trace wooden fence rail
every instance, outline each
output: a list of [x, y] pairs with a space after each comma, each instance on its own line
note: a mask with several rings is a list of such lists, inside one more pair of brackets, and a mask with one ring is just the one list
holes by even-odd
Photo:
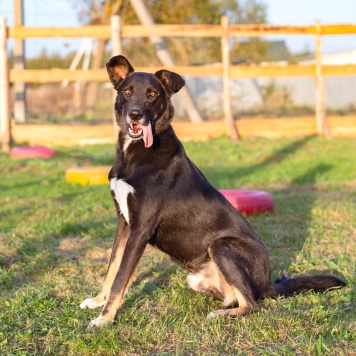
[[[122, 27], [122, 38], [138, 38], [150, 36], [155, 36], [174, 37], [220, 37], [224, 34], [221, 25], [156, 25], [126, 25]], [[111, 39], [111, 26], [107, 25], [98, 25], [94, 26], [70, 27], [9, 27], [7, 37], [16, 39], [65, 37], [69, 38], [82, 37], [88, 37], [106, 39]], [[260, 37], [274, 35], [316, 35], [317, 31], [316, 26], [280, 26], [257, 24], [251, 25], [229, 25], [229, 35], [232, 37]], [[321, 26], [321, 35], [341, 35], [356, 34], [356, 25], [349, 24], [343, 25], [325, 25]]]
[[[64, 80], [75, 81], [81, 80], [102, 82], [107, 80], [107, 73], [101, 69], [92, 69], [84, 70], [78, 69], [74, 71], [67, 69], [52, 68], [54, 69], [30, 69], [20, 70], [10, 69], [10, 82], [44, 83], [59, 82]], [[294, 65], [278, 66], [274, 65], [264, 66], [229, 66], [229, 75], [230, 79], [239, 79], [265, 77], [269, 78], [286, 77], [315, 77], [316, 73], [316, 65]], [[206, 66], [164, 66], [166, 69], [174, 71], [183, 75], [195, 77], [218, 76], [223, 76], [223, 65], [213, 66]], [[345, 76], [356, 75], [356, 65], [322, 65], [322, 71], [324, 76]], [[134, 67], [138, 71], [142, 71], [154, 73], [163, 67]]]
[[[222, 54], [228, 52], [229, 41], [224, 39], [232, 37], [261, 37], [275, 35], [310, 35], [315, 37], [316, 44], [316, 64], [306, 65], [266, 65], [262, 66], [252, 65], [230, 65], [229, 61], [225, 60], [218, 65], [184, 66], [164, 67], [187, 76], [221, 76], [230, 79], [255, 78], [262, 77], [314, 77], [317, 83], [322, 83], [322, 76], [343, 76], [356, 75], [356, 65], [344, 65], [340, 66], [328, 65], [322, 65], [321, 37], [325, 35], [345, 35], [356, 34], [356, 25], [352, 24], [336, 25], [322, 25], [318, 22], [313, 26], [279, 26], [255, 24], [251, 25], [225, 25], [222, 18], [222, 25], [128, 25], [112, 28], [118, 21], [112, 21], [112, 25], [74, 27], [70, 28], [48, 27], [10, 27], [5, 30], [5, 43], [7, 38], [19, 39], [38, 38], [52, 38], [65, 37], [76, 38], [89, 37], [99, 39], [112, 39], [114, 43], [121, 43], [123, 39], [153, 36], [176, 37], [194, 37], [198, 38], [215, 37], [222, 38]], [[14, 83], [18, 82], [39, 83], [59, 82], [64, 80], [75, 81], [107, 81], [107, 75], [103, 69], [74, 70], [52, 68], [54, 69], [23, 70], [7, 69], [3, 63], [0, 73], [8, 72], [9, 82]], [[327, 127], [323, 105], [323, 90], [321, 85], [316, 85], [316, 95], [318, 99], [316, 106], [317, 125], [320, 134], [327, 134]], [[2, 110], [0, 115], [8, 117], [0, 117], [0, 130], [2, 137], [3, 147], [7, 147], [4, 143], [10, 135], [7, 131], [10, 126], [4, 122], [9, 122], [9, 110]], [[224, 111], [224, 117], [228, 120], [231, 115], [229, 107], [230, 98], [225, 96]], [[0, 103], [8, 103], [8, 91], [0, 87]], [[139, 67], [135, 69], [141, 71], [155, 72], [159, 68], [147, 67]], [[0, 58], [6, 58], [6, 50], [3, 45], [1, 49]], [[227, 123], [228, 132], [230, 136], [234, 134], [232, 126]], [[224, 80], [224, 92], [228, 93], [228, 80]], [[114, 34], [119, 34], [120, 39], [113, 38]]]

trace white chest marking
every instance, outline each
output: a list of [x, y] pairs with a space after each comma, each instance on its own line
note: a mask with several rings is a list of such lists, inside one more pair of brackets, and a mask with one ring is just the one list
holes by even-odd
[[117, 179], [115, 178], [110, 180], [110, 188], [112, 192], [113, 190], [114, 196], [120, 208], [121, 213], [125, 219], [128, 224], [129, 224], [129, 213], [128, 209], [127, 200], [129, 194], [134, 194], [135, 192], [134, 188], [123, 180], [124, 179]]
[[123, 148], [124, 153], [125, 153], [128, 147], [132, 142], [133, 141], [130, 137], [126, 137]]

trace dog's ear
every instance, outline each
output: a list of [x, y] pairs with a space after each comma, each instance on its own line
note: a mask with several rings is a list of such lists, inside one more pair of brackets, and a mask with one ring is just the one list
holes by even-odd
[[171, 72], [167, 70], [160, 70], [155, 73], [155, 75], [162, 83], [168, 90], [169, 94], [172, 95], [180, 90], [185, 84], [185, 82], [183, 78], [179, 75], [173, 72]]
[[134, 69], [127, 59], [123, 56], [120, 55], [113, 57], [110, 60], [106, 65], [107, 70], [109, 77], [109, 78], [115, 89], [117, 89], [118, 86], [126, 77], [129, 73], [134, 72]]

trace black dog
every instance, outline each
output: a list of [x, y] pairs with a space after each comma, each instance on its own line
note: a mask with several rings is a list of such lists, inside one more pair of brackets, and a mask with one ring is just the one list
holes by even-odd
[[191, 273], [187, 278], [188, 285], [194, 290], [223, 301], [222, 309], [211, 313], [210, 317], [217, 315], [235, 316], [248, 314], [256, 308], [256, 299], [282, 295], [289, 296], [306, 290], [323, 291], [332, 287], [340, 287], [346, 284], [332, 276], [309, 276], [297, 278], [284, 278], [272, 284], [267, 250], [253, 229], [244, 218], [216, 189], [212, 187], [199, 170], [188, 158], [181, 143], [176, 136], [171, 126], [174, 112], [170, 97], [184, 86], [185, 82], [178, 74], [163, 69], [153, 74], [136, 72], [124, 56], [115, 56], [106, 64], [109, 77], [117, 93], [115, 108], [117, 121], [120, 128], [116, 158], [115, 162], [109, 174], [111, 192], [115, 203], [119, 222], [108, 271], [102, 290], [96, 298], [83, 300], [80, 308], [95, 308], [104, 306], [100, 316], [90, 323], [90, 327], [99, 326], [113, 320], [123, 301], [124, 295], [129, 287], [135, 269], [148, 243], [165, 252]]

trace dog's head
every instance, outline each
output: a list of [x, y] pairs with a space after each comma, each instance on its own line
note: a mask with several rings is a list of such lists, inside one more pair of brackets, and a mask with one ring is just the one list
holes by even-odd
[[165, 70], [161, 70], [153, 74], [141, 72], [135, 72], [133, 67], [124, 56], [119, 55], [112, 58], [106, 65], [107, 71], [111, 82], [117, 92], [115, 107], [116, 118], [121, 131], [132, 139], [137, 140], [143, 139], [145, 147], [150, 147], [153, 143], [153, 136], [158, 135], [166, 130], [169, 126], [173, 118], [174, 110], [170, 99], [173, 94], [177, 92], [183, 87], [185, 83], [182, 77], [176, 73]]

